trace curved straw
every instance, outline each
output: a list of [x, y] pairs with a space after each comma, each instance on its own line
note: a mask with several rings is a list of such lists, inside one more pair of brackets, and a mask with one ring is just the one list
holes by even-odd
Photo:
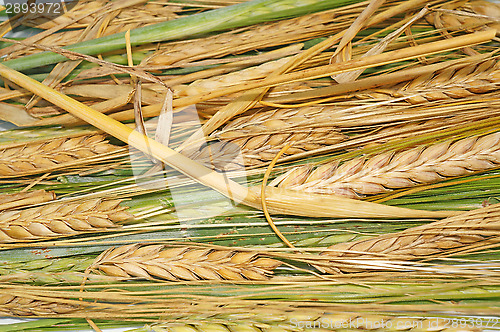
[[273, 159], [265, 172], [261, 187], [261, 201], [262, 209], [266, 218], [270, 226], [275, 233], [287, 246], [291, 248], [296, 248], [281, 232], [274, 223], [268, 211], [267, 207], [265, 191], [266, 190], [267, 182], [271, 172], [279, 158], [292, 146], [288, 144], [283, 147]]

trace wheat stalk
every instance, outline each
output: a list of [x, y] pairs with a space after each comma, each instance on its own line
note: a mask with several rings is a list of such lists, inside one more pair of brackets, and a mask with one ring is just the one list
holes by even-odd
[[185, 246], [168, 248], [164, 245], [153, 245], [141, 246], [137, 244], [133, 244], [116, 248], [112, 248], [102, 253], [91, 266], [109, 275], [123, 277], [139, 277], [149, 279], [159, 278], [172, 281], [191, 280], [266, 280], [275, 268], [282, 264], [279, 261], [264, 257], [260, 257], [258, 253], [253, 251], [243, 251], [197, 248]]
[[15, 177], [49, 172], [54, 170], [63, 168], [71, 165], [87, 163], [97, 157], [112, 152], [117, 151], [118, 147], [108, 143], [102, 135], [88, 135], [70, 138], [58, 138], [46, 141], [40, 142], [20, 144], [17, 146], [11, 146], [0, 150], [0, 177]]
[[[400, 232], [385, 234], [369, 239], [337, 244], [328, 247], [328, 251], [322, 252], [323, 256], [339, 258], [369, 258], [414, 259], [436, 257], [447, 253], [451, 253], [472, 246], [478, 247], [478, 244], [491, 244], [500, 242], [495, 233], [500, 225], [500, 204], [496, 204], [487, 207], [470, 211], [433, 223], [407, 229]], [[321, 271], [334, 273], [339, 271], [336, 267], [316, 265]], [[344, 269], [340, 266], [340, 270], [351, 271], [359, 271], [359, 269], [351, 268]]]
[[[30, 287], [25, 291], [17, 287], [3, 287], [0, 297], [0, 313], [7, 316], [38, 317], [113, 318], [121, 321], [139, 319], [155, 323], [133, 331], [140, 332], [207, 332], [224, 331], [239, 332], [248, 331], [252, 332], [301, 331], [361, 331], [372, 330], [395, 331], [457, 331], [456, 327], [450, 327], [451, 317], [440, 315], [432, 318], [429, 306], [419, 307], [420, 312], [409, 311], [400, 305], [366, 306], [361, 303], [340, 305], [321, 303], [317, 301], [293, 303], [295, 301], [278, 302], [262, 300], [249, 300], [236, 295], [234, 300], [207, 296], [179, 298], [184, 294], [180, 293], [174, 297], [165, 296], [160, 288], [151, 289], [142, 297], [132, 296], [125, 290], [119, 292], [117, 287], [113, 291], [87, 292], [70, 291], [44, 287]], [[477, 324], [462, 324], [460, 330], [465, 332], [480, 331], [476, 326], [486, 322], [479, 320]], [[162, 295], [161, 299], [155, 298], [149, 293], [158, 293]], [[79, 296], [84, 297], [85, 301], [76, 301], [72, 299]], [[389, 310], [398, 312], [392, 315], [387, 313]]]
[[360, 157], [351, 160], [339, 166], [337, 161], [323, 164], [312, 169], [310, 165], [300, 166], [292, 169], [275, 179], [271, 185], [307, 192], [333, 194], [351, 197], [357, 197], [385, 192], [394, 189], [411, 187], [416, 185], [436, 182], [451, 177], [463, 176], [476, 171], [482, 171], [495, 168], [500, 164], [500, 131], [489, 135], [468, 137], [454, 142], [446, 141], [425, 147], [416, 147], [412, 149], [395, 153], [391, 152], [385, 152], [370, 158]]
[[42, 206], [21, 210], [11, 210], [0, 213], [0, 243], [6, 243], [20, 241], [25, 241], [72, 235], [87, 232], [103, 231], [108, 229], [117, 227], [116, 222], [121, 222], [126, 220], [132, 218], [131, 214], [125, 211], [126, 207], [121, 207], [119, 200], [90, 199], [92, 200], [77, 202], [55, 202], [46, 204]]
[[[246, 282], [242, 284], [231, 282], [218, 282], [224, 291], [214, 288], [217, 283], [211, 282], [182, 283], [178, 284], [151, 282], [127, 282], [119, 281], [113, 284], [61, 286], [39, 285], [28, 285], [4, 283], [0, 284], [0, 294], [53, 303], [55, 302], [74, 306], [76, 311], [58, 316], [68, 318], [110, 319], [123, 321], [138, 320], [161, 323], [248, 321], [271, 324], [276, 323], [294, 324], [292, 319], [304, 321], [315, 321], [321, 318], [334, 317], [366, 317], [374, 315], [390, 316], [389, 312], [395, 312], [397, 316], [428, 316], [430, 312], [444, 312], [450, 310], [456, 315], [483, 315], [494, 314], [498, 308], [495, 304], [490, 308], [478, 307], [469, 303], [457, 303], [449, 301], [455, 299], [489, 299], [493, 305], [500, 289], [496, 284], [490, 285], [484, 280], [465, 280], [459, 281], [442, 278], [436, 279], [431, 276], [414, 276], [404, 281], [393, 281], [394, 275], [372, 275], [360, 280], [355, 280], [350, 277], [346, 280], [329, 280], [314, 278], [307, 281], [301, 278], [285, 278], [272, 282]], [[425, 304], [435, 299], [444, 299], [441, 303]], [[430, 286], [422, 282], [431, 282]]]

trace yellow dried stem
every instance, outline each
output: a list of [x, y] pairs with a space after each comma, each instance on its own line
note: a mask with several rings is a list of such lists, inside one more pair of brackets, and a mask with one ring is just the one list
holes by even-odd
[[[367, 23], [369, 19], [375, 12], [386, 0], [371, 0], [369, 3], [360, 14], [349, 27], [349, 28], [345, 30], [343, 35], [333, 55], [331, 56], [330, 63], [337, 62], [341, 62], [351, 60], [352, 50], [352, 41], [357, 34], [363, 27]], [[341, 78], [340, 80], [338, 75], [333, 75], [332, 78], [340, 83], [345, 82]]]
[[92, 265], [92, 269], [98, 269], [108, 275], [127, 278], [136, 277], [150, 279], [162, 279], [171, 281], [190, 280], [232, 280], [236, 281], [249, 280], [267, 280], [275, 268], [281, 265], [280, 261], [260, 256], [258, 252], [189, 247], [190, 246], [174, 247], [168, 247], [164, 245], [150, 245], [142, 246], [138, 244], [134, 244], [110, 249], [101, 254]]

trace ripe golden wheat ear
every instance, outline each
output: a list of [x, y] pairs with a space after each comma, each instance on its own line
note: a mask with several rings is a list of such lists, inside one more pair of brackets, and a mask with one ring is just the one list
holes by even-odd
[[438, 29], [445, 29], [451, 31], [466, 31], [471, 32], [481, 30], [489, 29], [493, 28], [499, 31], [500, 25], [498, 21], [500, 18], [500, 7], [497, 3], [481, 0], [475, 0], [471, 1], [464, 1], [447, 3], [439, 8], [447, 11], [435, 11], [425, 17], [427, 21]]
[[[142, 61], [142, 65], [155, 66], [165, 66], [177, 63], [189, 61], [194, 61], [207, 58], [216, 58], [224, 55], [242, 53], [247, 52], [251, 50], [260, 49], [272, 46], [283, 45], [283, 40], [287, 39], [287, 43], [298, 42], [315, 36], [319, 37], [347, 27], [349, 23], [333, 20], [339, 15], [335, 10], [325, 11], [326, 12], [315, 13], [296, 18], [254, 26], [243, 31], [229, 32], [216, 35], [187, 42], [183, 41], [174, 43], [169, 43], [167, 48], [159, 50], [149, 57]], [[361, 7], [351, 9], [360, 13]]]
[[22, 210], [13, 210], [5, 211], [0, 213], [0, 243], [4, 243], [36, 240], [57, 237], [75, 235], [88, 232], [104, 231], [111, 228], [119, 227], [118, 223], [133, 218], [131, 214], [125, 211], [126, 207], [121, 207], [119, 200], [92, 199], [87, 201], [75, 202], [54, 202], [43, 205], [39, 207], [35, 207]]
[[133, 244], [107, 250], [98, 257], [92, 265], [93, 269], [98, 269], [108, 275], [128, 278], [133, 277], [139, 277], [149, 279], [163, 279], [172, 281], [189, 280], [267, 280], [275, 268], [282, 264], [280, 261], [260, 256], [257, 252], [200, 248], [186, 246], [169, 248], [164, 245], [148, 245], [144, 246]]
[[407, 101], [413, 104], [419, 104], [431, 101], [465, 98], [493, 92], [498, 90], [500, 86], [500, 78], [499, 63], [496, 58], [492, 58], [475, 63], [452, 66], [443, 70], [418, 77], [410, 82], [406, 82], [393, 87], [394, 91], [390, 92], [391, 96], [399, 98], [405, 96]]
[[37, 191], [24, 192], [9, 194], [0, 194], [0, 211], [2, 211], [31, 205], [50, 201], [56, 198], [55, 194], [52, 192], [48, 192], [44, 190], [35, 190]]
[[0, 294], [0, 314], [7, 316], [20, 316], [24, 317], [31, 316], [52, 316], [71, 313], [81, 309], [76, 306], [58, 302], [52, 302], [16, 296], [5, 294]]
[[[192, 158], [201, 162], [212, 163], [219, 168], [240, 168], [242, 163], [246, 166], [256, 166], [271, 161], [282, 148], [289, 144], [293, 144], [286, 152], [287, 156], [314, 150], [344, 141], [346, 136], [340, 133], [338, 129], [332, 126], [324, 125], [322, 115], [323, 107], [314, 106], [295, 109], [280, 109], [272, 111], [261, 112], [248, 116], [240, 117], [231, 121], [223, 128], [213, 133], [209, 138], [218, 140], [217, 141], [192, 154]], [[242, 158], [238, 159], [240, 153]]]
[[[500, 228], [500, 204], [495, 204], [487, 207], [470, 211], [433, 223], [407, 229], [400, 232], [381, 235], [374, 238], [345, 243], [341, 243], [330, 246], [322, 255], [326, 257], [339, 258], [398, 259], [414, 260], [424, 258], [435, 257], [474, 245], [496, 244], [500, 242], [493, 232]], [[323, 272], [337, 273], [339, 269], [343, 271], [358, 271], [360, 269], [336, 267], [332, 262], [330, 268], [327, 264], [316, 266]]]
[[468, 137], [457, 141], [447, 141], [431, 145], [427, 147], [416, 147], [412, 149], [395, 153], [387, 152], [376, 155], [369, 158], [361, 157], [350, 160], [339, 166], [339, 162], [329, 162], [313, 168], [309, 165], [301, 166], [292, 169], [275, 179], [270, 185], [296, 190], [313, 193], [332, 194], [358, 198], [362, 196], [381, 193], [395, 189], [412, 187], [419, 184], [427, 184], [444, 180], [450, 177], [464, 176], [476, 171], [482, 171], [497, 168], [500, 164], [500, 131], [489, 135]]
[[22, 144], [22, 145], [0, 149], [0, 178], [4, 177], [14, 177], [45, 173], [71, 166], [80, 165], [88, 163], [104, 154], [116, 151], [120, 148], [108, 143], [102, 135], [93, 135], [91, 136], [83, 136], [71, 138], [61, 138], [48, 140], [43, 142]]

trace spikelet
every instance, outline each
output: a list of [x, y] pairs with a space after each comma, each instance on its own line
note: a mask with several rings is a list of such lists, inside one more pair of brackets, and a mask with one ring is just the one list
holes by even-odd
[[7, 148], [0, 149], [0, 177], [16, 177], [44, 173], [63, 168], [76, 164], [80, 165], [104, 154], [119, 150], [118, 147], [108, 143], [102, 135], [88, 135], [71, 138], [58, 138], [36, 143], [29, 143]]
[[170, 248], [163, 245], [153, 245], [141, 246], [137, 244], [133, 244], [116, 248], [112, 248], [102, 253], [95, 261], [92, 266], [108, 275], [128, 278], [135, 277], [150, 279], [163, 279], [172, 281], [187, 280], [266, 280], [275, 268], [281, 265], [280, 261], [260, 256], [257, 252], [198, 248], [184, 246]]
[[291, 60], [287, 57], [280, 59], [266, 62], [260, 65], [251, 67], [223, 75], [215, 76], [209, 78], [196, 80], [188, 85], [178, 85], [173, 87], [175, 97], [191, 96], [205, 93], [214, 90], [235, 85], [240, 83], [254, 80], [264, 78], [278, 68], [279, 68]]
[[270, 185], [308, 192], [340, 195], [355, 198], [366, 195], [382, 193], [393, 189], [406, 188], [421, 184], [426, 184], [440, 181], [450, 177], [456, 177], [468, 175], [475, 171], [482, 171], [498, 167], [500, 163], [500, 131], [486, 136], [474, 136], [453, 142], [447, 141], [431, 145], [427, 147], [418, 147], [395, 153], [387, 152], [379, 154], [367, 159], [361, 157], [350, 160], [339, 166], [337, 162], [326, 163], [312, 169], [309, 165], [296, 167], [275, 179]]
[[[491, 231], [496, 231], [500, 225], [500, 204], [495, 204], [487, 207], [470, 211], [433, 223], [407, 229], [401, 232], [385, 234], [369, 239], [332, 245], [322, 255], [338, 258], [349, 258], [414, 259], [435, 257], [445, 253], [479, 243], [499, 243], [498, 237], [493, 236]], [[321, 271], [335, 273], [337, 267], [317, 266]], [[349, 267], [348, 271], [358, 271]]]
[[36, 240], [57, 237], [74, 235], [89, 232], [103, 231], [112, 228], [118, 227], [117, 222], [121, 222], [132, 218], [131, 214], [125, 211], [125, 207], [119, 206], [120, 200], [115, 200], [93, 199], [79, 202], [54, 202], [38, 207], [21, 210], [11, 210], [0, 213], [0, 243], [4, 243]]

